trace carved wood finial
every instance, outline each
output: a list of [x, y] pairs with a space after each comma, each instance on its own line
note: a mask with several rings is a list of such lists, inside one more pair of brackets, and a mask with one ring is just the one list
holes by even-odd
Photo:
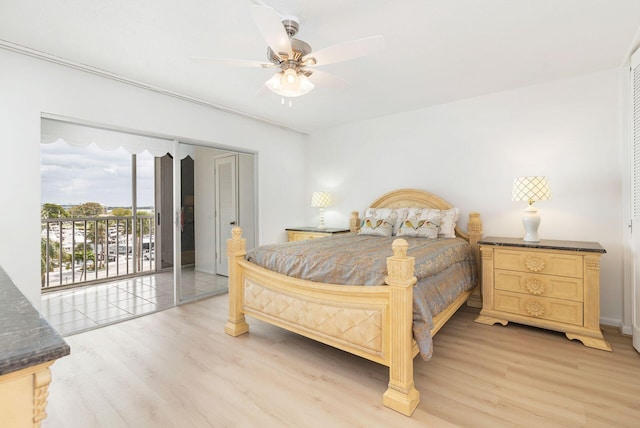
[[351, 232], [356, 232], [358, 231], [360, 227], [360, 223], [359, 212], [357, 211], [353, 211], [352, 210], [351, 215], [349, 222], [349, 227]]
[[232, 228], [231, 233], [233, 238], [227, 239], [227, 256], [244, 256], [246, 253], [246, 239], [241, 237], [242, 233], [242, 229], [236, 226]]
[[406, 240], [401, 238], [395, 239], [392, 245], [392, 249], [394, 253], [394, 257], [405, 257], [407, 256], [408, 244]]
[[468, 231], [470, 233], [477, 233], [481, 235], [482, 233], [482, 223], [480, 218], [480, 214], [477, 212], [472, 212], [469, 214]]
[[416, 281], [414, 274], [414, 265], [415, 261], [414, 257], [407, 256], [408, 245], [407, 241], [401, 238], [399, 238], [393, 241], [392, 248], [394, 255], [387, 258], [387, 268], [388, 276], [384, 279], [388, 285], [398, 285], [404, 287], [413, 285]]

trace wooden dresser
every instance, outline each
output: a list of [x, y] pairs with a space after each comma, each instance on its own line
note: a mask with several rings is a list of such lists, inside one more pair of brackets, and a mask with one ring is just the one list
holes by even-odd
[[600, 309], [599, 296], [600, 256], [606, 252], [598, 243], [588, 242], [545, 240], [534, 243], [515, 238], [486, 237], [479, 242], [482, 261], [482, 275], [483, 307], [475, 322], [490, 325], [500, 323], [505, 326], [509, 321], [564, 332], [569, 339], [578, 339], [586, 346], [611, 351], [609, 343], [605, 341], [599, 326]]
[[0, 427], [22, 428], [27, 427], [33, 428], [41, 426], [41, 421], [47, 417], [46, 410], [49, 385], [51, 381], [51, 373], [49, 368], [56, 360], [70, 354], [70, 347], [52, 326], [40, 314], [18, 289], [0, 266]]
[[331, 228], [319, 229], [315, 227], [300, 227], [298, 228], [289, 228], [285, 229], [288, 235], [288, 241], [299, 241], [329, 236], [337, 234], [346, 233], [350, 231], [349, 229], [337, 228]]

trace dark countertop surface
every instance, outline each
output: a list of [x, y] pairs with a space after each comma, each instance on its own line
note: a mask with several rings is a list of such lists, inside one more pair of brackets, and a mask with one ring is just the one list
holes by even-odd
[[70, 347], [53, 327], [41, 315], [31, 304], [27, 298], [21, 293], [1, 267], [0, 268], [0, 376], [62, 357], [70, 354]]
[[521, 238], [493, 237], [484, 237], [477, 243], [487, 245], [506, 246], [526, 248], [549, 249], [582, 252], [587, 252], [606, 253], [606, 251], [598, 242], [569, 241], [559, 240], [541, 240], [538, 242], [529, 242], [525, 241]]
[[335, 233], [348, 232], [351, 230], [348, 228], [330, 228], [320, 229], [316, 227], [294, 227], [292, 228], [287, 228], [284, 230], [290, 231], [313, 232]]

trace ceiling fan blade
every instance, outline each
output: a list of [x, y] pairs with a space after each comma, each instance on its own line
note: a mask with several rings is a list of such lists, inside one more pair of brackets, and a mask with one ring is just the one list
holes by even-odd
[[336, 75], [315, 69], [314, 69], [312, 75], [308, 78], [320, 86], [329, 88], [342, 90], [348, 88], [352, 83]]
[[315, 58], [316, 64], [308, 63], [307, 66], [320, 66], [335, 63], [369, 55], [384, 49], [384, 37], [380, 35], [354, 40], [322, 49], [314, 53], [308, 55], [303, 59], [306, 61], [311, 58]]
[[262, 36], [272, 50], [278, 54], [286, 55], [290, 58], [293, 58], [293, 54], [290, 41], [288, 35], [283, 26], [281, 17], [271, 7], [254, 5], [251, 9], [254, 20]]
[[275, 66], [274, 64], [257, 61], [225, 58], [219, 58], [197, 57], [191, 57], [190, 59], [191, 61], [200, 62], [215, 63], [225, 65], [240, 67], [270, 68]]

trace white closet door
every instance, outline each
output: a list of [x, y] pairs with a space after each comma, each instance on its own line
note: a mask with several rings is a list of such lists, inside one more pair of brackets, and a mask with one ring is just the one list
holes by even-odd
[[632, 55], [631, 67], [632, 81], [632, 144], [633, 155], [632, 162], [632, 245], [634, 272], [632, 293], [633, 299], [633, 310], [632, 314], [633, 334], [633, 347], [640, 352], [640, 49]]
[[228, 276], [228, 261], [226, 251], [226, 245], [227, 239], [231, 238], [231, 230], [233, 226], [237, 224], [238, 218], [237, 190], [236, 155], [231, 155], [215, 159], [215, 182], [216, 204], [216, 274], [221, 275]]

